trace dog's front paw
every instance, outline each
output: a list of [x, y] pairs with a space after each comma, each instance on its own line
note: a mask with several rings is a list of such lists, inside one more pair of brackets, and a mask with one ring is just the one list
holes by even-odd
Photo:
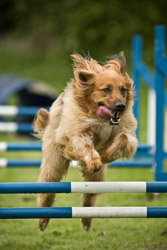
[[136, 151], [137, 143], [137, 138], [127, 133], [122, 133], [117, 136], [112, 144], [102, 155], [102, 159], [103, 163], [106, 163], [114, 161], [120, 158], [129, 158], [133, 156]]
[[124, 139], [124, 145], [122, 147], [122, 157], [125, 158], [130, 158], [135, 154], [137, 147], [137, 141], [136, 137], [133, 136], [129, 134], [122, 134], [122, 136], [126, 136], [126, 139]]
[[87, 164], [87, 168], [90, 173], [98, 172], [101, 168], [102, 167], [102, 163], [100, 159], [99, 158], [99, 157], [91, 159], [90, 160]]
[[118, 148], [119, 146], [121, 150], [122, 148], [123, 150], [124, 146], [125, 148], [128, 142], [128, 135], [124, 133], [120, 134], [120, 136], [118, 138], [118, 143], [117, 141], [118, 144]]

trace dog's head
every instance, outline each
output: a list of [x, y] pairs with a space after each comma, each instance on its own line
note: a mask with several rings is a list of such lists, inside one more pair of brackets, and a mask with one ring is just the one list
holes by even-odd
[[128, 108], [133, 105], [133, 81], [125, 71], [126, 61], [122, 51], [119, 55], [113, 56], [102, 66], [96, 61], [89, 57], [84, 59], [83, 57], [77, 54], [72, 55], [74, 62], [74, 74], [75, 78], [74, 83], [74, 92], [78, 102], [80, 106], [88, 108], [88, 112], [92, 117], [96, 116], [100, 119], [107, 120], [110, 125], [118, 125], [120, 121], [121, 117]]

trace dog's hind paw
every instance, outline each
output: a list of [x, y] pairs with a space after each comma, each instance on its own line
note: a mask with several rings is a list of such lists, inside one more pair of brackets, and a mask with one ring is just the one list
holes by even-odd
[[42, 231], [44, 231], [46, 228], [49, 222], [49, 221], [48, 217], [47, 219], [39, 219], [39, 221], [38, 228]]
[[85, 231], [89, 231], [91, 226], [91, 218], [82, 218], [82, 222], [83, 228]]

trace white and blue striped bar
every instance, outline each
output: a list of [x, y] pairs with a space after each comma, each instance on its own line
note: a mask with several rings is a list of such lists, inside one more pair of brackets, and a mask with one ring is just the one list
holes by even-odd
[[130, 167], [135, 168], [133, 167], [138, 168], [150, 168], [154, 167], [154, 163], [155, 164], [152, 160], [138, 160], [140, 159], [136, 160], [135, 159], [133, 160], [134, 159], [127, 161], [120, 161], [120, 160], [113, 162], [109, 163], [108, 167], [112, 167], [127, 168], [127, 167], [132, 168]]
[[[108, 167], [114, 167], [125, 168], [129, 167], [129, 168], [133, 167], [140, 168], [150, 168], [154, 166], [154, 162], [153, 161], [143, 160], [132, 160], [130, 161], [116, 161], [109, 164]], [[18, 159], [14, 160], [0, 159], [0, 167], [38, 167], [41, 165], [41, 161], [39, 160], [22, 160]], [[72, 161], [71, 167], [77, 167], [78, 165], [79, 164], [75, 161]]]
[[7, 106], [3, 105], [5, 106], [0, 106], [0, 117], [1, 115], [4, 116], [13, 116], [18, 115], [31, 116], [35, 116], [38, 111], [41, 107], [29, 107], [19, 106], [21, 107], [13, 106]]
[[0, 194], [33, 193], [162, 193], [167, 192], [167, 182], [48, 182], [44, 183], [30, 182], [24, 183], [19, 182], [21, 183], [0, 183]]
[[44, 218], [167, 218], [167, 207], [52, 207], [48, 208], [44, 207], [46, 208], [0, 208], [0, 219], [23, 219]]
[[154, 150], [154, 147], [148, 144], [140, 143], [138, 146], [138, 151], [142, 152], [143, 151], [149, 151]]
[[9, 160], [1, 158], [0, 161], [0, 166], [1, 168], [10, 167], [39, 167], [41, 164], [41, 160], [23, 160], [17, 159], [19, 160], [15, 159], [17, 160]]
[[33, 125], [30, 123], [23, 123], [7, 122], [0, 122], [0, 132], [33, 132]]
[[[12, 151], [23, 150], [41, 150], [41, 143], [34, 143], [26, 142], [14, 143], [0, 142], [0, 151], [10, 151], [14, 150]], [[150, 151], [153, 148], [149, 145], [145, 144], [139, 144], [137, 149], [138, 153], [141, 153]]]
[[40, 151], [41, 149], [41, 143], [12, 143], [0, 142], [0, 151]]

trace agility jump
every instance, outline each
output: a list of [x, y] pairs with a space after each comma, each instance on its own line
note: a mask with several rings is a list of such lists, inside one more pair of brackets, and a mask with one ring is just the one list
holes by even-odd
[[[46, 207], [44, 208], [0, 208], [0, 219], [20, 219], [43, 218], [167, 218], [167, 207], [52, 207], [48, 208]], [[167, 192], [167, 182], [64, 182], [60, 183], [0, 183], [0, 194], [19, 193], [82, 193], [144, 193]]]

